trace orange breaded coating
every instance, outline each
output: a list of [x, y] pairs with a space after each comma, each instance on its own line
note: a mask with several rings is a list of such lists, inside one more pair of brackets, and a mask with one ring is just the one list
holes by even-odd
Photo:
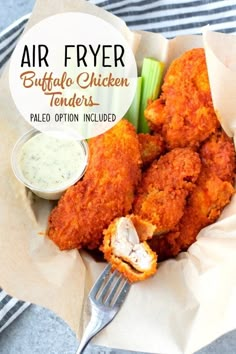
[[201, 174], [197, 186], [190, 197], [189, 204], [183, 217], [180, 223], [180, 236], [179, 241], [181, 250], [185, 250], [194, 242], [199, 231], [204, 227], [216, 221], [224, 207], [229, 203], [234, 191], [234, 189], [231, 183], [221, 180], [215, 175], [207, 175]]
[[172, 150], [164, 155], [158, 160], [153, 163], [146, 171], [142, 176], [142, 180], [139, 187], [143, 192], [148, 192], [154, 188], [159, 190], [163, 190], [168, 187], [176, 189], [192, 189], [193, 183], [195, 183], [198, 177], [200, 170], [201, 166], [201, 162], [198, 154], [189, 148], [177, 148]]
[[223, 130], [219, 130], [208, 139], [202, 146], [200, 150], [200, 156], [203, 164], [207, 169], [209, 173], [217, 175], [222, 181], [227, 181], [233, 184], [235, 175], [235, 152], [233, 143], [232, 139], [227, 136]]
[[183, 215], [183, 212], [188, 191], [183, 189], [169, 189], [167, 188], [161, 191], [153, 189], [146, 195], [140, 195], [136, 200], [134, 208], [135, 213], [139, 215], [144, 219], [152, 223], [156, 226], [156, 234], [160, 234], [165, 233], [172, 229], [176, 225]]
[[[157, 254], [151, 250], [146, 241], [140, 242], [140, 239], [144, 239], [149, 238], [151, 229], [153, 229], [153, 225], [144, 222], [136, 216], [131, 215], [125, 217], [117, 218], [110, 224], [107, 230], [104, 230], [104, 236], [103, 245], [100, 247], [104, 254], [105, 259], [111, 264], [113, 270], [117, 270], [121, 273], [131, 282], [135, 282], [143, 280], [155, 274], [157, 267]], [[140, 227], [135, 228], [134, 223], [137, 227], [140, 221]], [[138, 235], [138, 229], [142, 233]]]
[[140, 242], [145, 241], [151, 238], [153, 238], [152, 237], [156, 230], [156, 228], [154, 225], [147, 221], [142, 219], [137, 215], [132, 214], [128, 216], [127, 216], [132, 222], [136, 230], [139, 237]]
[[133, 208], [133, 212], [142, 218], [147, 220], [156, 226], [156, 234], [164, 233], [173, 229], [177, 224], [183, 215], [185, 205], [187, 196], [194, 186], [199, 174], [201, 166], [200, 158], [197, 153], [188, 148], [176, 148], [160, 158], [159, 160], [154, 162], [144, 173], [135, 198]]
[[141, 157], [143, 165], [146, 166], [150, 164], [161, 155], [164, 151], [164, 144], [163, 139], [159, 134], [153, 135], [140, 133], [138, 136], [140, 147]]
[[51, 213], [49, 220], [49, 226], [48, 235], [58, 246], [62, 250], [85, 247], [93, 249], [101, 245], [103, 229], [107, 227], [115, 217], [126, 215], [131, 209], [134, 196], [134, 191], [140, 179], [140, 168], [141, 160], [137, 135], [133, 126], [127, 120], [121, 120], [117, 125], [105, 133], [89, 140], [89, 147], [90, 158], [88, 168], [82, 181], [69, 188], [60, 200], [57, 206]]
[[197, 235], [202, 228], [216, 221], [224, 207], [229, 203], [231, 198], [235, 191], [233, 186], [235, 171], [235, 153], [232, 140], [220, 129], [208, 139], [202, 146], [200, 150], [200, 155], [202, 162], [202, 169], [196, 184], [196, 188], [192, 191], [187, 203], [183, 216], [179, 223], [173, 231], [168, 233], [160, 238], [152, 238], [149, 243], [150, 247], [158, 253], [159, 260], [163, 260], [175, 256], [181, 251], [187, 250], [190, 245], [196, 240]]
[[219, 127], [219, 123], [213, 107], [208, 77], [204, 50], [201, 48], [197, 48], [188, 51], [172, 62], [166, 74], [162, 88], [162, 92], [161, 96], [147, 107], [145, 111], [145, 116], [149, 123], [151, 128], [161, 134], [163, 137], [168, 149], [172, 149], [178, 147], [198, 147], [200, 143], [204, 141], [212, 133]]
[[193, 191], [189, 199], [182, 218], [174, 231], [172, 231], [160, 238], [153, 237], [149, 243], [150, 247], [157, 253], [160, 261], [172, 257], [176, 256], [179, 252], [187, 250], [192, 243], [196, 241], [197, 235], [201, 229], [217, 220], [222, 210], [229, 202], [234, 190], [233, 186], [228, 182], [220, 180], [216, 175], [206, 175], [204, 173], [200, 176], [197, 187]]

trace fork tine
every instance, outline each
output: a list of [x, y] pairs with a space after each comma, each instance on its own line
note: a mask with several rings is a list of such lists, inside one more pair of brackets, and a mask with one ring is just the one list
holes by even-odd
[[123, 280], [124, 281], [125, 281], [121, 274], [119, 274], [119, 276], [110, 293], [107, 297], [106, 302], [105, 300], [104, 305], [111, 305], [112, 301], [113, 300], [114, 300], [116, 294], [116, 292], [118, 297], [119, 293], [119, 292], [117, 294], [117, 292], [120, 287], [120, 286]]
[[131, 286], [131, 284], [126, 280], [122, 288], [121, 290], [120, 288], [120, 292], [114, 304], [114, 307], [120, 307], [124, 301], [128, 293]]
[[98, 300], [104, 301], [103, 300], [104, 298], [107, 294], [114, 280], [117, 276], [117, 271], [114, 271], [110, 276], [107, 281], [102, 290], [99, 294], [98, 292]]
[[128, 291], [131, 285], [120, 273], [115, 271], [111, 275], [111, 266], [107, 265], [96, 282], [92, 288], [90, 292], [89, 297], [91, 309], [91, 317], [89, 322], [86, 328], [77, 351], [76, 354], [82, 354], [82, 353], [91, 339], [113, 320], [113, 319], [119, 311], [128, 293]]
[[110, 274], [111, 266], [109, 263], [104, 269], [100, 276], [93, 286], [89, 294], [89, 297], [95, 298], [99, 290], [104, 282], [104, 281], [109, 274]]

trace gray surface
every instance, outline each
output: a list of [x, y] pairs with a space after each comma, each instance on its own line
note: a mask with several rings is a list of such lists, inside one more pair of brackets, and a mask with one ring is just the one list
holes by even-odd
[[[0, 335], [0, 354], [75, 354], [78, 344], [74, 334], [66, 324], [65, 322], [48, 310], [32, 305]], [[232, 354], [236, 353], [236, 331], [229, 333], [218, 339], [210, 345], [194, 354]], [[113, 349], [109, 350], [103, 349], [100, 347], [90, 346], [85, 352], [85, 354], [120, 354], [121, 352]], [[126, 354], [135, 352], [126, 351]]]
[[[51, 312], [37, 306], [31, 306], [0, 335], [0, 354], [74, 354], [78, 345], [75, 335], [65, 323]], [[0, 0], [0, 31], [17, 19], [23, 15], [31, 11], [34, 4], [34, 0]], [[195, 354], [232, 354], [236, 353], [236, 331], [233, 331], [215, 341], [215, 342]], [[105, 353], [114, 354], [120, 351], [111, 350], [107, 351], [100, 349], [91, 347], [85, 352], [88, 354], [94, 353], [107, 354]]]

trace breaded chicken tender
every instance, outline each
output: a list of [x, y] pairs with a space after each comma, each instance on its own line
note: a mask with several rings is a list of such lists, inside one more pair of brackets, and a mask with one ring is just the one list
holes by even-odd
[[141, 157], [143, 165], [146, 166], [150, 164], [156, 159], [160, 157], [160, 156], [164, 151], [164, 144], [163, 139], [159, 134], [153, 135], [140, 133], [138, 136], [140, 147]]
[[144, 173], [135, 198], [133, 208], [133, 212], [156, 226], [156, 234], [160, 234], [165, 233], [171, 230], [176, 226], [183, 215], [187, 196], [194, 186], [200, 172], [201, 164], [200, 159], [197, 153], [188, 148], [176, 148], [169, 152], [151, 165]]
[[222, 129], [219, 129], [216, 133], [211, 136], [202, 146], [200, 150], [200, 155], [203, 165], [207, 168], [208, 173], [213, 174], [219, 177], [222, 181], [226, 181], [232, 183], [234, 182], [235, 174], [235, 152], [233, 143], [232, 139], [228, 137]]
[[145, 239], [150, 237], [150, 231], [154, 229], [153, 225], [141, 220], [136, 216], [129, 215], [125, 217], [117, 218], [111, 223], [107, 230], [104, 231], [104, 239], [101, 248], [104, 254], [105, 259], [111, 264], [113, 270], [117, 269], [121, 273], [131, 282], [143, 280], [155, 274], [157, 267], [157, 254], [151, 250], [146, 241], [140, 242], [141, 239]]
[[200, 150], [200, 155], [202, 162], [202, 169], [196, 184], [196, 188], [192, 192], [188, 200], [183, 216], [173, 232], [172, 231], [160, 238], [152, 238], [149, 243], [150, 247], [157, 252], [160, 261], [175, 256], [181, 251], [187, 250], [190, 245], [196, 240], [197, 235], [202, 228], [216, 221], [224, 207], [229, 203], [231, 198], [235, 191], [233, 185], [235, 173], [235, 153], [232, 141], [223, 131], [219, 130], [217, 133], [212, 135], [202, 146]]
[[216, 221], [222, 210], [230, 201], [231, 196], [234, 192], [234, 189], [231, 183], [220, 180], [217, 176], [201, 173], [197, 186], [193, 191], [188, 201], [188, 203], [184, 211], [184, 214], [176, 228], [176, 229], [159, 238], [154, 237], [150, 240], [149, 244], [153, 251], [157, 252], [160, 261], [164, 260], [171, 257], [177, 256], [179, 252], [187, 250], [190, 245], [196, 241], [197, 235], [202, 228]]
[[162, 92], [161, 96], [147, 107], [145, 111], [145, 116], [149, 123], [151, 128], [162, 135], [166, 144], [168, 149], [172, 149], [178, 147], [197, 147], [213, 133], [219, 126], [219, 122], [214, 111], [211, 95], [204, 51], [202, 48], [197, 48], [188, 51], [172, 62], [166, 74], [162, 88]]
[[91, 249], [97, 248], [101, 244], [103, 231], [115, 218], [128, 214], [131, 209], [134, 196], [134, 191], [140, 179], [141, 174], [140, 169], [141, 159], [138, 139], [133, 126], [127, 120], [121, 120], [118, 124], [105, 133], [89, 140], [89, 152], [90, 156], [88, 168], [82, 181], [69, 188], [60, 200], [57, 206], [51, 213], [49, 220], [49, 226], [48, 235], [61, 250], [66, 250], [83, 247]]
[[144, 219], [149, 221], [156, 226], [156, 230], [155, 234], [160, 234], [165, 233], [174, 228], [183, 215], [185, 204], [186, 198], [188, 194], [188, 191], [183, 189], [169, 189], [167, 188], [161, 191], [155, 189], [151, 190], [147, 195], [139, 195], [136, 201], [134, 208], [134, 212], [139, 215]]

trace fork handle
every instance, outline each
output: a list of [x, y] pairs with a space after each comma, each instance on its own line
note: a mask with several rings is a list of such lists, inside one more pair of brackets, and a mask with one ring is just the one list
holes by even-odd
[[93, 312], [92, 310], [92, 313], [90, 321], [87, 326], [81, 340], [80, 344], [76, 353], [77, 354], [82, 354], [84, 350], [92, 338], [98, 333], [107, 325], [111, 322], [115, 315], [115, 313], [111, 316], [110, 317], [108, 321], [107, 314], [105, 317], [100, 315], [102, 314], [101, 313]]

